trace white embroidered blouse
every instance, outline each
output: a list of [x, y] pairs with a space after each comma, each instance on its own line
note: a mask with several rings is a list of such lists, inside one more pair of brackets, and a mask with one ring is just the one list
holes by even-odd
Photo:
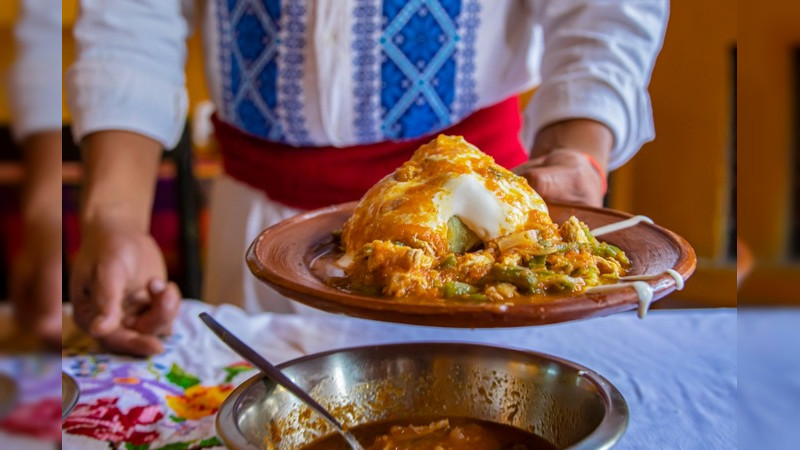
[[616, 137], [610, 168], [621, 166], [654, 134], [647, 86], [655, 58], [663, 40], [669, 0], [102, 0], [81, 0], [81, 15], [75, 28], [79, 56], [65, 79], [76, 138], [104, 129], [126, 129], [153, 137], [169, 148], [178, 141], [187, 112], [187, 97], [184, 84], [185, 40], [193, 24], [199, 23], [204, 37], [206, 75], [219, 118], [251, 134], [297, 146], [346, 146], [423, 136], [444, 129], [470, 113], [538, 85], [529, 116], [535, 129], [568, 118], [591, 118], [606, 124]]

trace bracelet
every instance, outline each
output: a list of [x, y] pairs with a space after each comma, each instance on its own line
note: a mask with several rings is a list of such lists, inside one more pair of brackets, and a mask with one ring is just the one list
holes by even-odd
[[605, 195], [608, 187], [606, 175], [598, 162], [590, 155], [583, 152], [579, 152], [584, 156], [600, 177], [602, 182], [602, 194]]

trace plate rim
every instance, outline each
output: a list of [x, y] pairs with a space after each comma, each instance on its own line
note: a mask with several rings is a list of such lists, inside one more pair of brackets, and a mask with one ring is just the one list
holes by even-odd
[[[465, 328], [491, 328], [541, 325], [608, 315], [623, 311], [634, 309], [638, 306], [638, 297], [621, 291], [601, 294], [583, 293], [544, 304], [493, 305], [489, 304], [462, 305], [414, 302], [393, 303], [391, 308], [386, 308], [387, 300], [343, 291], [323, 291], [281, 276], [258, 258], [258, 251], [270, 235], [285, 228], [296, 226], [321, 216], [341, 213], [346, 210], [352, 210], [358, 202], [353, 201], [304, 212], [266, 228], [253, 240], [246, 252], [246, 262], [251, 272], [258, 278], [289, 298], [309, 306], [325, 311], [374, 320], [390, 321], [377, 316], [383, 311], [400, 319], [391, 322], [431, 326]], [[653, 223], [642, 222], [638, 226], [650, 227], [673, 242], [678, 250], [677, 259], [672, 268], [678, 272], [685, 282], [696, 270], [696, 255], [691, 245], [677, 233]], [[670, 274], [664, 273], [657, 277], [646, 281], [653, 290], [653, 303], [676, 290], [677, 284]], [[613, 209], [562, 203], [548, 203], [548, 208], [554, 207], [590, 211], [604, 215], [616, 216], [621, 220], [632, 218], [633, 214]], [[605, 302], [606, 306], [598, 309], [596, 298], [612, 299]], [[457, 318], [470, 314], [471, 319], [459, 324]], [[310, 273], [307, 263], [303, 260], [301, 266]], [[577, 313], [574, 319], [560, 319]]]

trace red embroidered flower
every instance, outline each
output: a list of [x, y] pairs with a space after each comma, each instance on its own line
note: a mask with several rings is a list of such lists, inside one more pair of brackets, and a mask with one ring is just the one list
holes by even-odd
[[0, 429], [12, 433], [35, 437], [41, 439], [52, 441], [60, 440], [61, 436], [61, 399], [57, 397], [53, 398], [44, 398], [34, 403], [18, 405], [12, 410], [11, 414], [0, 421]]
[[116, 404], [119, 398], [99, 398], [92, 404], [79, 404], [63, 423], [63, 428], [67, 433], [87, 436], [99, 440], [109, 442], [126, 442], [135, 445], [141, 445], [152, 442], [159, 437], [159, 433], [146, 426], [156, 424], [163, 416], [159, 407], [154, 405], [133, 407], [126, 413], [122, 413]]

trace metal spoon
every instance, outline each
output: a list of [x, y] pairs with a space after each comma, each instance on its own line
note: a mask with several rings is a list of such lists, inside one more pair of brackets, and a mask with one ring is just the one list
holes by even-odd
[[348, 431], [324, 408], [279, 370], [250, 347], [239, 339], [209, 315], [204, 312], [199, 315], [200, 319], [227, 345], [238, 354], [258, 368], [273, 381], [282, 386], [322, 417], [341, 435], [353, 450], [364, 450], [356, 438]]

